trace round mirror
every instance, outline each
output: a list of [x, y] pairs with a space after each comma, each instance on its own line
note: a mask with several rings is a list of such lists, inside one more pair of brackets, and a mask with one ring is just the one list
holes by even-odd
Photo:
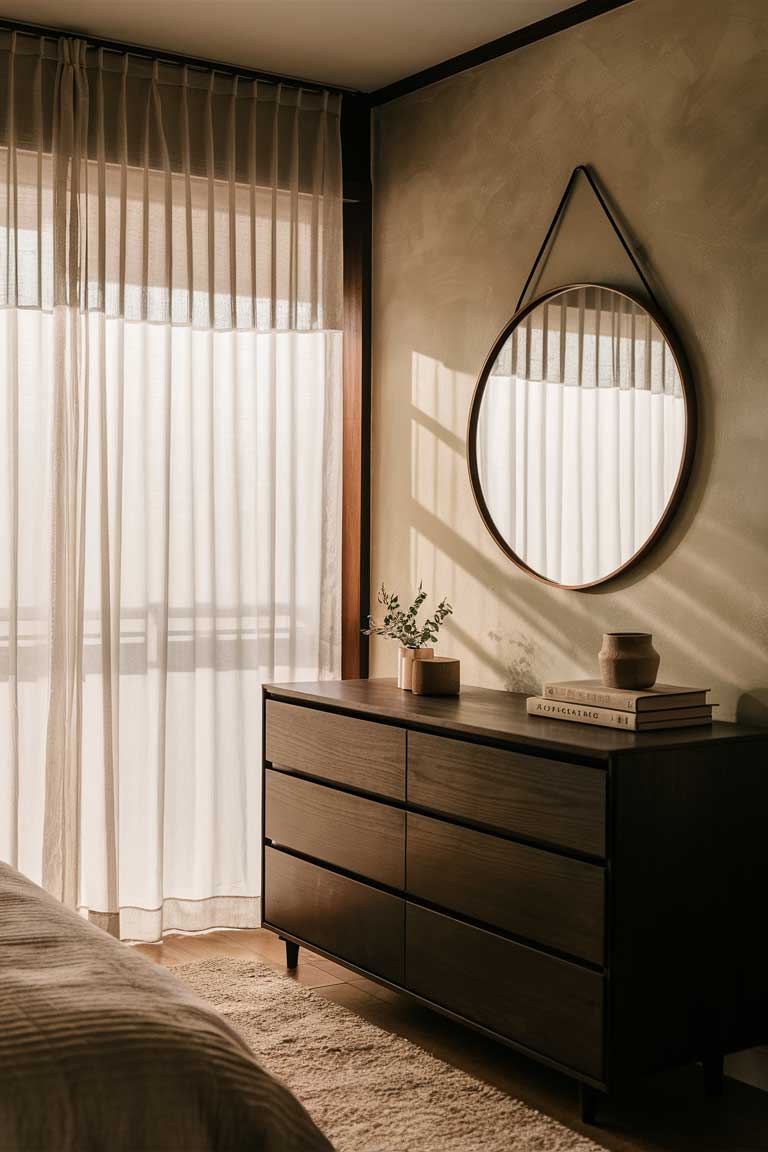
[[662, 318], [622, 291], [585, 283], [554, 290], [523, 307], [501, 333], [483, 367], [472, 403], [468, 439], [470, 479], [479, 510], [497, 543], [515, 563], [545, 582], [566, 588], [585, 588], [607, 581], [636, 561], [659, 535], [680, 496], [692, 457], [694, 434], [694, 397], [679, 348]]

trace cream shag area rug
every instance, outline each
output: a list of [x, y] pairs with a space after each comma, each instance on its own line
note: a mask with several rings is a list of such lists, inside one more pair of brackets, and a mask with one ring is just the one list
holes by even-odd
[[405, 1039], [390, 1034], [259, 963], [220, 958], [174, 967], [173, 973], [218, 1010], [243, 1036], [261, 1064], [291, 1088], [339, 1152], [601, 1152], [595, 1144], [551, 1119], [437, 1059]]

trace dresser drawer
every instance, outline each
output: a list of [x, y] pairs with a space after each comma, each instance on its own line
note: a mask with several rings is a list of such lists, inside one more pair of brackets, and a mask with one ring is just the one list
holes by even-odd
[[600, 769], [517, 753], [422, 733], [410, 733], [408, 744], [408, 803], [523, 837], [599, 856], [605, 855], [605, 799], [606, 773]]
[[405, 837], [405, 815], [403, 811], [384, 804], [280, 772], [267, 769], [265, 799], [266, 807], [265, 826], [266, 836], [278, 846], [286, 847], [391, 887], [402, 889], [404, 885]]
[[598, 973], [513, 942], [408, 903], [406, 907], [406, 985], [409, 990], [565, 1066], [598, 1079], [602, 1078], [603, 977]]
[[266, 702], [266, 759], [275, 766], [297, 771], [392, 799], [405, 800], [405, 729], [273, 700]]
[[301, 938], [323, 950], [395, 983], [403, 984], [404, 903], [402, 899], [274, 849], [267, 847], [265, 851], [265, 920], [270, 926]]
[[596, 964], [603, 964], [605, 875], [603, 867], [501, 839], [496, 836], [410, 813], [407, 818], [407, 883], [409, 895]]

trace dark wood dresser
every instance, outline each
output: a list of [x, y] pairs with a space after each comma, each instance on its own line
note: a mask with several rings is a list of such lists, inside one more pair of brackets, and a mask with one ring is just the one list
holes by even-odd
[[638, 735], [527, 716], [522, 695], [466, 687], [459, 698], [416, 697], [385, 680], [270, 685], [264, 688], [264, 923], [284, 938], [291, 966], [302, 943], [568, 1073], [581, 1082], [585, 1119], [593, 1114], [596, 1090], [608, 1091], [630, 1076], [697, 1059], [716, 1082], [725, 1053], [768, 1041], [768, 985], [764, 970], [768, 933], [762, 907], [768, 885], [768, 731], [724, 724]]

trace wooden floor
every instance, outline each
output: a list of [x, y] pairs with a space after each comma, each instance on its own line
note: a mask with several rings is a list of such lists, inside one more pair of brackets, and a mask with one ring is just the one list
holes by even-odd
[[560, 1120], [566, 1126], [587, 1133], [598, 1145], [616, 1152], [768, 1152], [768, 1092], [727, 1077], [721, 1099], [707, 1098], [698, 1068], [685, 1069], [636, 1086], [632, 1093], [602, 1109], [599, 1128], [583, 1128], [579, 1120], [577, 1091], [573, 1082], [451, 1021], [302, 948], [296, 973], [286, 970], [284, 947], [272, 933], [264, 929], [251, 931], [222, 931], [196, 936], [168, 936], [162, 944], [136, 946], [145, 956], [168, 967], [220, 956], [259, 960], [392, 1033], [403, 1036], [443, 1060]]

